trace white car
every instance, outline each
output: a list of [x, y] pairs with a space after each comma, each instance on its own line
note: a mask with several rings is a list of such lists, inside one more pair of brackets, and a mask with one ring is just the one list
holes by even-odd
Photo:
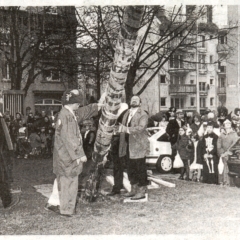
[[149, 136], [150, 147], [150, 151], [149, 155], [146, 156], [146, 164], [149, 166], [155, 166], [158, 171], [162, 173], [167, 173], [171, 172], [173, 167], [171, 142], [169, 142], [168, 137], [164, 128], [160, 127], [152, 127], [147, 129], [149, 133], [150, 137]]

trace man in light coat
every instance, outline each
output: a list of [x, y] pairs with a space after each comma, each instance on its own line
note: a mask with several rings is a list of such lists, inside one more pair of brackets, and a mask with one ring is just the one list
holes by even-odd
[[145, 158], [149, 150], [149, 145], [148, 134], [146, 129], [148, 124], [148, 115], [141, 107], [141, 100], [139, 96], [132, 96], [130, 104], [131, 108], [124, 113], [123, 119], [118, 131], [120, 132], [119, 157], [127, 156], [127, 167], [128, 177], [131, 184], [131, 191], [124, 196], [129, 197], [133, 197], [130, 199], [135, 200], [145, 198], [145, 193], [147, 189], [147, 183], [148, 185], [147, 176], [147, 170], [145, 160]]
[[[83, 164], [87, 159], [83, 150], [83, 145], [78, 123], [84, 119], [97, 115], [98, 111], [98, 104], [93, 104], [80, 108], [79, 107], [83, 102], [83, 94], [78, 90], [68, 90], [63, 94], [62, 101], [63, 107], [59, 114], [56, 123], [53, 157], [53, 171], [57, 178], [57, 183], [59, 195], [60, 209], [60, 214], [69, 217], [74, 216], [77, 197], [78, 187], [78, 176], [82, 170]], [[50, 205], [46, 209], [59, 213], [57, 208]]]

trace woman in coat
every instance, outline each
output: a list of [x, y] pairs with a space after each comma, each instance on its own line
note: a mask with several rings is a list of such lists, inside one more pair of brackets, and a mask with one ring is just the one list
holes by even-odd
[[184, 127], [180, 127], [182, 128], [179, 128], [179, 134], [177, 142], [171, 147], [176, 150], [177, 150], [179, 154], [182, 161], [183, 161], [184, 167], [181, 167], [181, 174], [179, 178], [179, 179], [183, 180], [184, 173], [186, 172], [186, 176], [187, 175], [185, 180], [189, 180], [189, 171], [190, 171], [189, 167], [192, 162], [193, 162], [194, 158], [194, 145], [192, 141], [186, 134], [186, 130], [188, 130]]
[[238, 136], [236, 132], [232, 129], [232, 125], [231, 121], [228, 120], [230, 119], [226, 119], [223, 124], [224, 126], [224, 131], [223, 131], [218, 139], [217, 144], [217, 152], [219, 157], [221, 157], [224, 165], [223, 173], [219, 174], [219, 184], [224, 185], [230, 185], [230, 180], [228, 174], [229, 171], [227, 163], [228, 158], [231, 153], [229, 148], [238, 140]]

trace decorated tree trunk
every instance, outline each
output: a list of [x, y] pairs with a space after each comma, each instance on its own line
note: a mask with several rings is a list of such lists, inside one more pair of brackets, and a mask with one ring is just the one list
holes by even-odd
[[93, 157], [94, 165], [92, 169], [93, 170], [87, 182], [85, 194], [85, 198], [92, 202], [96, 198], [100, 182], [101, 174], [101, 169], [103, 166], [102, 162], [104, 157], [108, 152], [110, 147], [114, 127], [118, 116], [118, 112], [124, 91], [124, 88], [128, 72], [132, 59], [133, 52], [135, 43], [137, 36], [137, 32], [140, 26], [144, 8], [143, 6], [127, 6], [124, 11], [123, 20], [119, 35], [116, 46], [113, 64], [110, 72], [110, 76], [108, 84], [106, 88], [105, 106], [102, 110], [102, 114], [99, 123], [99, 127], [97, 133], [94, 149]]

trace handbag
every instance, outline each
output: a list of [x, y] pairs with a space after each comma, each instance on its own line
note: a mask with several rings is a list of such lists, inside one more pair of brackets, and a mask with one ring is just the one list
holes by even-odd
[[180, 168], [184, 166], [183, 162], [178, 152], [178, 150], [174, 160], [173, 167], [174, 168]]

